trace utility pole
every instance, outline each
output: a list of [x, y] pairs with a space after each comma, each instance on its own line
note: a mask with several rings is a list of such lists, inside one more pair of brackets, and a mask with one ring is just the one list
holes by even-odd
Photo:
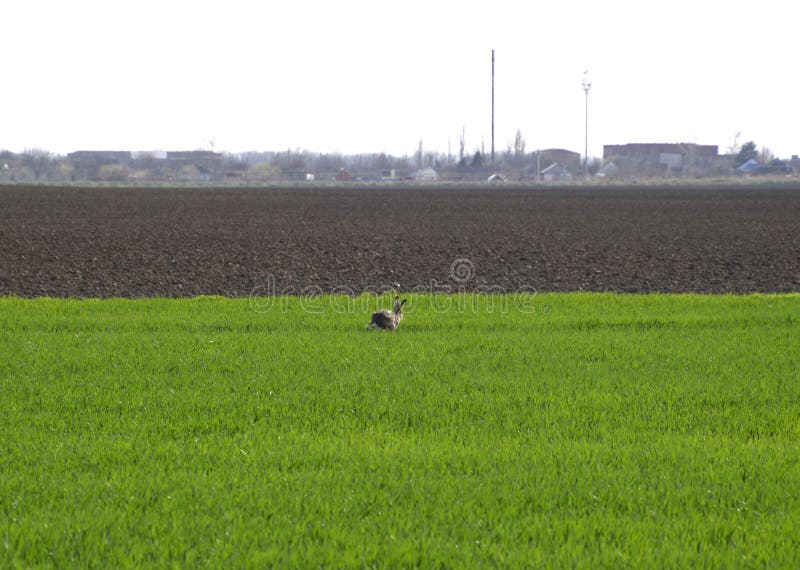
[[588, 95], [592, 84], [588, 74], [588, 70], [586, 70], [583, 75], [582, 86], [585, 92], [585, 154], [584, 152], [585, 160], [585, 178], [589, 178], [588, 149]]
[[541, 182], [541, 150], [537, 150], [537, 179], [536, 177], [537, 184]]
[[493, 164], [495, 160], [495, 52], [492, 48], [491, 57], [491, 163]]

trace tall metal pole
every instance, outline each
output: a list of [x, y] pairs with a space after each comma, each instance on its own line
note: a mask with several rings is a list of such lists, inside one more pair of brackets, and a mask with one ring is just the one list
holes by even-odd
[[587, 179], [589, 174], [588, 169], [588, 89], [585, 89], [585, 150], [584, 154], [585, 160], [585, 176]]
[[588, 149], [588, 94], [592, 84], [588, 74], [588, 69], [583, 75], [582, 86], [585, 92], [585, 151], [584, 155], [585, 159], [585, 178], [589, 178]]
[[541, 183], [541, 151], [537, 149], [537, 183]]
[[494, 49], [492, 49], [491, 60], [491, 102], [492, 106], [491, 111], [491, 163], [493, 164], [495, 160], [495, 54]]

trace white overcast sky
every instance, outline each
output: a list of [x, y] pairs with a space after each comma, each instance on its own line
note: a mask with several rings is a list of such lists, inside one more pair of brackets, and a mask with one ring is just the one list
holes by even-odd
[[553, 0], [537, 2], [376, 1], [120, 0], [4, 0], [0, 5], [0, 149], [44, 148], [60, 154], [76, 150], [188, 150], [213, 147], [218, 151], [281, 150], [300, 147], [317, 152], [414, 154], [421, 139], [425, 149], [457, 153], [460, 131], [465, 128], [467, 152], [490, 147], [490, 53], [496, 51], [496, 149], [504, 149], [520, 128], [529, 149], [559, 147], [584, 152], [584, 92], [580, 83], [587, 68], [593, 84], [589, 93], [589, 152], [601, 157], [602, 145], [632, 142], [692, 142], [730, 147], [737, 133], [785, 158], [800, 153], [800, 82], [797, 66], [800, 31], [800, 4], [797, 0], [719, 1]]

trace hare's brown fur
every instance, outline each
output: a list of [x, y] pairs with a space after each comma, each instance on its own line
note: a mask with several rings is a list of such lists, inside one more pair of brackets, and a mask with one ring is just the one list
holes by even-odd
[[400, 301], [399, 296], [395, 296], [393, 310], [394, 311], [384, 310], [373, 312], [371, 322], [367, 326], [367, 328], [371, 328], [385, 330], [396, 330], [398, 327], [403, 317], [402, 311], [402, 307], [406, 302], [406, 300]]

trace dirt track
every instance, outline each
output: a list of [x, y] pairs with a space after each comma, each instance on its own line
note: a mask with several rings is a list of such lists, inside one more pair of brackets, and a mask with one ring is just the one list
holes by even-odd
[[248, 296], [251, 292], [292, 293], [336, 290], [355, 293], [400, 285], [401, 289], [491, 288], [497, 290], [661, 292], [783, 292], [800, 290], [800, 188], [674, 188], [422, 189], [418, 188], [322, 189], [92, 189], [0, 187], [0, 295], [74, 297], [191, 296], [201, 294]]

